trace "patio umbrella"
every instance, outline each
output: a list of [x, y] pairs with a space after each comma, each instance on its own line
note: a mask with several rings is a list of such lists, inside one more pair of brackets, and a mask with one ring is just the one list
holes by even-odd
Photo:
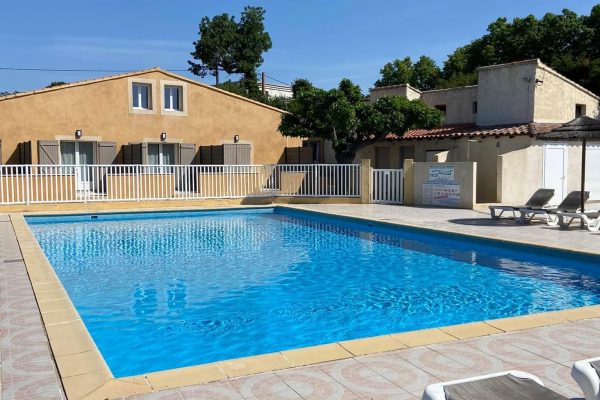
[[581, 212], [585, 211], [584, 205], [585, 201], [584, 195], [585, 189], [586, 163], [587, 140], [596, 140], [600, 141], [600, 120], [584, 116], [575, 119], [545, 134], [538, 136], [538, 139], [542, 140], [565, 141], [582, 141], [581, 176]]

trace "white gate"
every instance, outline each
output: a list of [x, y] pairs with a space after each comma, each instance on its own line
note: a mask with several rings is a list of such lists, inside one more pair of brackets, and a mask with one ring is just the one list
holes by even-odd
[[395, 204], [403, 204], [403, 186], [404, 174], [402, 169], [372, 169], [372, 182], [371, 199], [372, 203]]

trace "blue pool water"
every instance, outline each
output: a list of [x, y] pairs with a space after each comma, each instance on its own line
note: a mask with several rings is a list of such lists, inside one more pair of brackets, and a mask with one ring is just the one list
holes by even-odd
[[324, 216], [281, 208], [231, 211], [122, 214], [45, 217], [26, 218], [114, 375], [119, 377], [330, 342], [452, 324], [569, 308], [600, 303], [600, 259], [447, 235]]

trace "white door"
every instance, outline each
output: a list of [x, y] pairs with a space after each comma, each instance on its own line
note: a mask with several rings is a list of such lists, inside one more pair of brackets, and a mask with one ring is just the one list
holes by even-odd
[[590, 200], [600, 200], [600, 145], [596, 144], [587, 146], [586, 163], [586, 190], [590, 192]]
[[566, 179], [567, 157], [567, 146], [563, 144], [546, 144], [544, 147], [544, 184], [543, 182], [544, 188], [555, 189], [555, 195], [548, 204], [557, 205], [563, 200], [566, 195]]
[[70, 165], [75, 166], [74, 171], [77, 191], [86, 191], [90, 189], [92, 177], [91, 169], [85, 165], [93, 164], [93, 151], [94, 149], [93, 142], [68, 142], [60, 141], [61, 163], [63, 165]]

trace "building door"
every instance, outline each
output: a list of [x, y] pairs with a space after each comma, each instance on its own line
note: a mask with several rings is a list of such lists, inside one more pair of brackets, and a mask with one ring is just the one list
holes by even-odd
[[544, 169], [543, 174], [544, 178], [543, 182], [544, 188], [555, 189], [555, 195], [548, 204], [556, 205], [560, 203], [564, 198], [566, 194], [566, 187], [567, 181], [566, 177], [567, 159], [567, 146], [563, 144], [546, 144], [544, 147]]
[[68, 165], [76, 166], [75, 171], [76, 190], [80, 191], [91, 190], [92, 172], [90, 167], [85, 166], [89, 164], [93, 164], [94, 160], [94, 142], [78, 141], [60, 141], [61, 165]]
[[593, 145], [587, 145], [586, 164], [586, 190], [590, 191], [590, 200], [600, 200], [600, 144]]

